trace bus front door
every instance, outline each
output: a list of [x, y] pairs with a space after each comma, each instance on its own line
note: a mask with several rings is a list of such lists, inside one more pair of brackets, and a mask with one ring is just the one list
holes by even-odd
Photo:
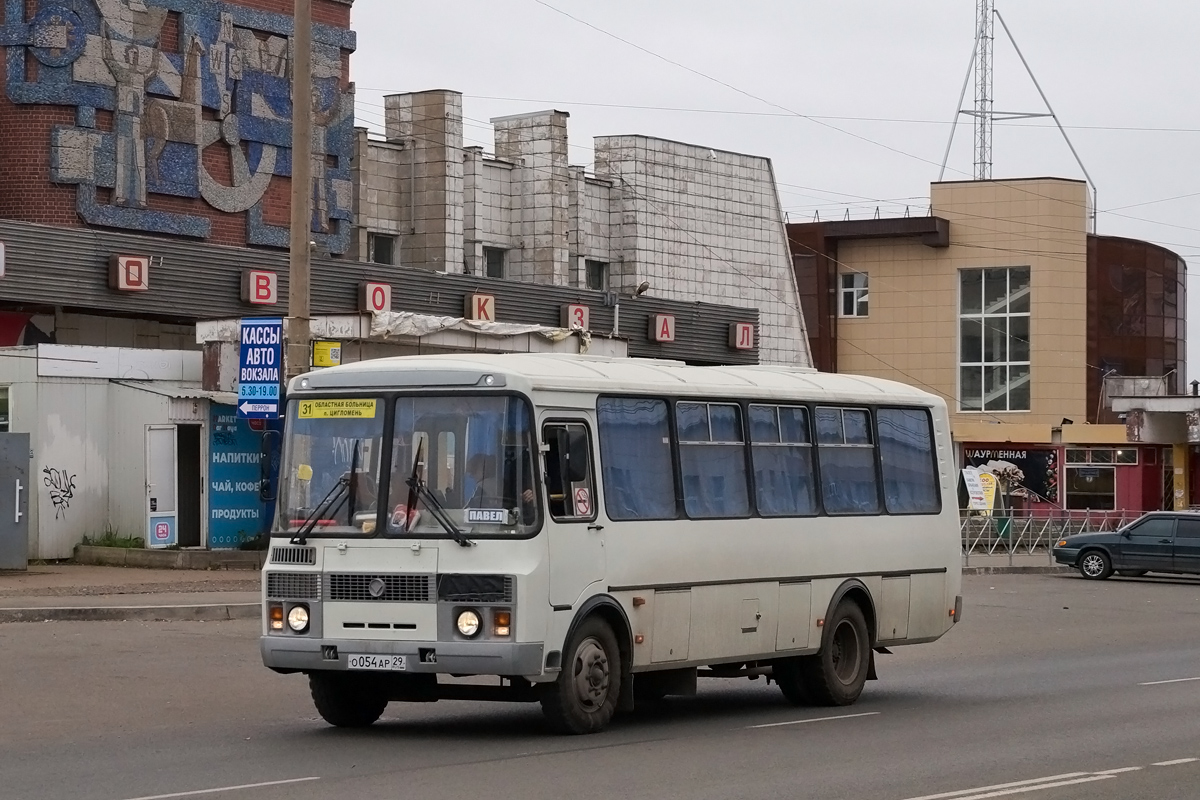
[[587, 587], [604, 579], [606, 564], [602, 526], [596, 524], [597, 516], [595, 493], [593, 446], [589, 427], [584, 420], [554, 419], [543, 424], [544, 472], [549, 523], [550, 594], [549, 601], [552, 606], [573, 606]]

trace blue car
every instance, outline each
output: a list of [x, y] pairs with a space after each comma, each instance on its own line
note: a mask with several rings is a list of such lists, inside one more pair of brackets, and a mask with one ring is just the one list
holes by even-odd
[[1127, 577], [1138, 577], [1148, 572], [1200, 574], [1200, 513], [1186, 512], [1151, 512], [1117, 531], [1078, 534], [1059, 540], [1051, 551], [1056, 562], [1076, 567], [1085, 579], [1103, 580], [1115, 573]]

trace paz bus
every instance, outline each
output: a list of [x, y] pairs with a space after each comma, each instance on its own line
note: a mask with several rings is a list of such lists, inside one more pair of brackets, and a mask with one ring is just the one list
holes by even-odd
[[264, 571], [261, 658], [276, 673], [306, 673], [317, 711], [331, 725], [353, 727], [375, 723], [389, 702], [482, 699], [539, 702], [553, 730], [568, 733], [598, 732], [619, 712], [654, 704], [667, 695], [695, 694], [698, 677], [768, 677], [793, 704], [851, 705], [875, 675], [875, 652], [938, 639], [961, 617], [960, 550], [951, 438], [943, 399], [891, 381], [773, 366], [700, 367], [669, 361], [536, 354], [474, 354], [380, 359], [313, 372], [289, 384], [276, 522]]

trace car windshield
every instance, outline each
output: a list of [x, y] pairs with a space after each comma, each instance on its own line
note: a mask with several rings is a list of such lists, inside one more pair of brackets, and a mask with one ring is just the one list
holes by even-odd
[[369, 535], [374, 533], [378, 511], [378, 491], [386, 401], [374, 398], [295, 399], [288, 404], [288, 428], [280, 479], [279, 506], [275, 527], [277, 532], [321, 534], [325, 533]]
[[[391, 479], [389, 483], [387, 532], [388, 536], [448, 536], [447, 522], [467, 536], [519, 534], [535, 531], [541, 516], [535, 488], [532, 449], [532, 428], [527, 403], [513, 396], [427, 396], [400, 398], [396, 403]], [[411, 484], [421, 482], [432, 496], [420, 497]]]

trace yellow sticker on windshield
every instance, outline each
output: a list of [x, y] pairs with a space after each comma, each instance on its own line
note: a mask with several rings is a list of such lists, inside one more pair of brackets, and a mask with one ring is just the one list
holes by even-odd
[[299, 402], [298, 418], [304, 419], [325, 418], [375, 418], [377, 411], [377, 399], [322, 399], [320, 400], [303, 400]]
[[304, 481], [310, 481], [313, 476], [313, 470], [311, 466], [307, 464], [300, 464], [297, 469], [297, 479]]

